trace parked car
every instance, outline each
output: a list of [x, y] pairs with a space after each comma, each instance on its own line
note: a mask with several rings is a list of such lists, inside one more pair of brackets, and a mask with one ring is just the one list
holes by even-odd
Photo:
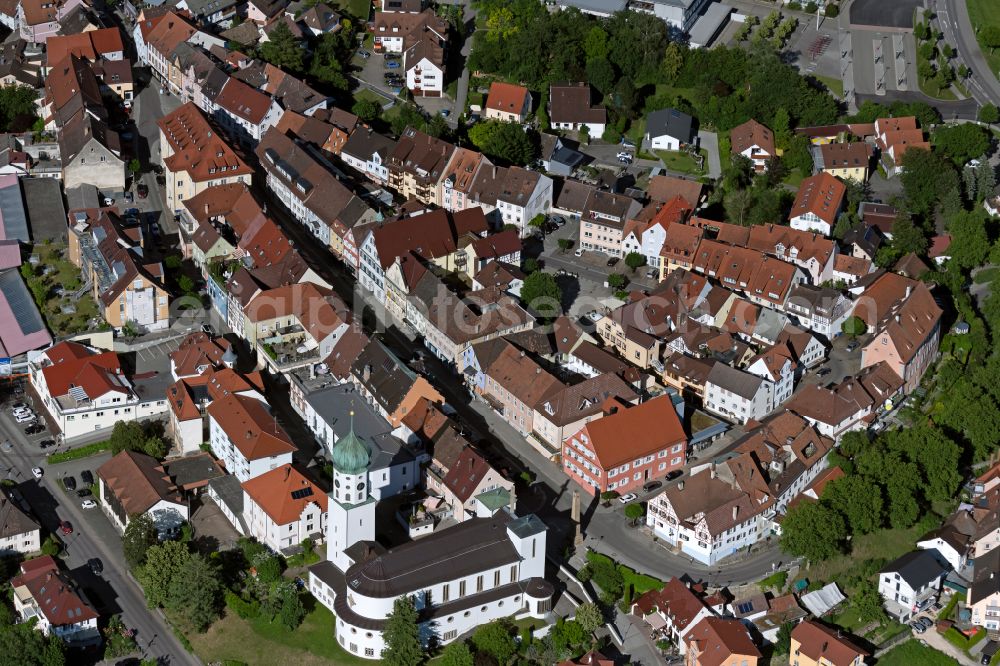
[[608, 267], [612, 267], [616, 265], [620, 260], [620, 258], [618, 257], [612, 257], [608, 259], [607, 264]]
[[620, 159], [630, 159], [631, 157], [630, 153], [622, 151], [621, 151], [617, 153], [617, 158]]
[[401, 54], [395, 53], [386, 53], [384, 56], [385, 60], [390, 61], [397, 61], [401, 60]]
[[10, 406], [11, 411], [16, 413], [16, 411], [28, 409], [28, 405], [22, 402], [17, 402]]
[[81, 498], [88, 497], [92, 495], [92, 491], [88, 488], [82, 488], [76, 492], [77, 496]]
[[618, 498], [620, 503], [625, 504], [634, 501], [639, 498], [635, 493], [629, 493], [625, 495]]
[[88, 566], [92, 572], [96, 575], [100, 575], [103, 571], [103, 565], [102, 561], [98, 558], [92, 558], [88, 560]]
[[578, 248], [574, 253], [575, 258], [576, 257], [582, 257], [583, 253], [583, 249], [582, 248]]
[[917, 621], [926, 629], [930, 629], [934, 624], [934, 620], [930, 618], [925, 616]]
[[125, 202], [130, 203], [130, 204], [134, 202], [134, 196], [132, 192], [129, 191], [125, 192], [124, 197]]
[[364, 59], [368, 59], [371, 55], [371, 53], [367, 51], [363, 50], [358, 50], [357, 54]]
[[92, 485], [94, 482], [94, 478], [92, 472], [88, 470], [83, 470], [80, 474], [81, 481], [87, 485]]
[[41, 433], [45, 430], [45, 425], [38, 423], [33, 423], [25, 428], [24, 427], [24, 431], [26, 435], [33, 435]]
[[56, 445], [55, 441], [51, 439], [46, 439], [41, 441], [39, 445], [41, 449], [49, 448]]
[[850, 342], [846, 347], [846, 351], [848, 352], [852, 352], [857, 349], [860, 345], [860, 344], [857, 340]]
[[63, 477], [63, 484], [68, 490], [72, 491], [76, 490], [77, 484], [76, 479], [71, 475]]
[[68, 535], [73, 533], [73, 528], [72, 524], [68, 521], [63, 520], [60, 524], [60, 530], [64, 535]]
[[81, 509], [92, 509], [96, 507], [97, 503], [92, 499], [87, 499], [81, 502]]
[[621, 141], [621, 145], [625, 148], [634, 150], [637, 146], [635, 144], [627, 140], [626, 138], [622, 137]]
[[395, 61], [389, 61], [384, 65], [388, 69], [398, 69], [401, 67], [399, 62]]
[[149, 189], [147, 185], [143, 183], [141, 183], [136, 187], [139, 198], [144, 199], [149, 195]]
[[36, 420], [36, 416], [32, 413], [28, 412], [15, 416], [15, 421], [20, 424], [32, 422]]
[[991, 663], [993, 657], [1000, 648], [1000, 643], [994, 640], [989, 640], [982, 649], [980, 663], [984, 665], [987, 665]]
[[44, 473], [41, 467], [33, 467], [31, 471], [35, 479], [41, 479]]
[[673, 470], [664, 477], [666, 481], [671, 481], [683, 475], [683, 470]]
[[656, 279], [659, 275], [659, 269], [654, 267], [647, 270], [646, 275], [646, 279]]
[[127, 217], [134, 217], [138, 218], [141, 212], [138, 208], [132, 207], [124, 210], [124, 215]]
[[643, 485], [643, 492], [650, 492], [658, 488], [662, 485], [661, 481], [657, 480], [653, 480], [648, 482]]
[[204, 324], [200, 326], [200, 330], [210, 336], [214, 336], [215, 334], [214, 328], [209, 324]]
[[558, 216], [552, 216], [551, 220], [556, 224], [556, 226], [560, 228], [564, 226], [566, 222], [565, 218]]
[[816, 374], [820, 377], [825, 376], [831, 373], [832, 372], [830, 368], [828, 367], [823, 367], [818, 370]]
[[916, 621], [913, 621], [908, 624], [914, 632], [918, 634], [923, 634], [926, 630], [921, 624]]

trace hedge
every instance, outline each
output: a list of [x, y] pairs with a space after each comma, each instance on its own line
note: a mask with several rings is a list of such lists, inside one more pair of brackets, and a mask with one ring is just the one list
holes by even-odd
[[232, 591], [227, 590], [224, 595], [224, 599], [226, 607], [233, 611], [241, 618], [245, 620], [256, 619], [260, 614], [260, 604], [255, 601], [246, 601]]
[[110, 440], [97, 442], [63, 452], [55, 453], [48, 456], [46, 460], [48, 464], [58, 464], [92, 456], [110, 449]]

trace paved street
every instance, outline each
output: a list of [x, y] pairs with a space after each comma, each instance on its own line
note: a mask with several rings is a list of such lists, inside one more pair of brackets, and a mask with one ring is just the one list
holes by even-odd
[[722, 170], [717, 133], [704, 130], [699, 130], [698, 135], [700, 145], [707, 153], [707, 160], [708, 164], [707, 175], [711, 178], [719, 178], [722, 174]]
[[930, 0], [929, 7], [938, 14], [938, 21], [944, 34], [944, 41], [956, 47], [959, 55], [958, 62], [963, 62], [974, 72], [967, 83], [969, 89], [978, 104], [991, 103], [1000, 105], [1000, 85], [995, 72], [991, 72], [987, 62], [979, 47], [966, 5], [966, 0]]
[[[66, 546], [65, 562], [104, 614], [120, 613], [126, 626], [136, 629], [138, 642], [144, 657], [155, 658], [162, 664], [199, 664], [198, 660], [183, 649], [159, 613], [148, 609], [141, 589], [126, 571], [118, 533], [98, 509], [86, 511], [80, 508], [80, 499], [74, 494], [67, 494], [58, 481], [61, 472], [78, 476], [81, 469], [95, 470], [108, 455], [91, 458], [61, 466], [48, 466], [42, 462], [44, 457], [35, 442], [30, 442], [12, 421], [6, 406], [0, 414], [0, 435], [13, 444], [10, 452], [0, 451], [0, 470], [18, 483], [18, 490], [30, 505], [33, 513], [47, 531], [56, 532], [60, 520], [70, 520], [75, 532], [64, 539]], [[104, 573], [99, 577], [92, 574], [87, 567], [87, 560], [98, 557], [104, 565]], [[32, 479], [31, 468], [35, 466], [42, 466], [46, 474], [39, 482]]]

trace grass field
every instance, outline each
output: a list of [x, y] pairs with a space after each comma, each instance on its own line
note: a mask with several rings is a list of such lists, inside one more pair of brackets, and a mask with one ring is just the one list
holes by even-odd
[[334, 634], [334, 616], [325, 608], [317, 604], [308, 614], [302, 624], [295, 631], [288, 631], [282, 624], [263, 621], [248, 622], [231, 613], [218, 621], [204, 634], [193, 634], [188, 636], [197, 656], [207, 663], [215, 663], [233, 660], [252, 665], [259, 664], [294, 664], [309, 666], [334, 663], [340, 666], [359, 666], [374, 663], [344, 651], [337, 643]]
[[835, 95], [838, 97], [842, 97], [844, 93], [843, 83], [841, 79], [839, 78], [823, 76], [814, 74], [814, 77], [830, 90]]
[[879, 666], [954, 666], [955, 660], [948, 656], [929, 647], [922, 645], [917, 640], [909, 640], [894, 648], [884, 655], [878, 661]]
[[[966, 0], [971, 23], [980, 33], [983, 27], [991, 25], [1000, 27], [1000, 14], [997, 10], [996, 0]], [[992, 71], [995, 75], [1000, 69], [1000, 50], [993, 53], [980, 42], [980, 48]]]
[[362, 100], [373, 101], [383, 106], [388, 100], [384, 97], [366, 88], [358, 88], [354, 95], [355, 100], [360, 101]]
[[336, 0], [333, 4], [346, 11], [354, 17], [367, 21], [371, 12], [371, 0]]
[[[694, 158], [690, 153], [681, 151], [661, 151], [654, 151], [668, 170], [689, 174], [701, 175], [706, 172], [704, 168], [699, 169]], [[700, 153], [704, 156], [703, 163], [707, 167], [707, 155], [703, 148]]]
[[[38, 256], [40, 260], [36, 268], [37, 274], [26, 281], [31, 290], [33, 283], [45, 291], [45, 298], [40, 301], [36, 298], [36, 303], [51, 331], [57, 335], [70, 335], [87, 330], [91, 319], [99, 316], [97, 304], [88, 292], [78, 299], [71, 299], [72, 293], [81, 287], [81, 272], [68, 258], [68, 251], [65, 245], [54, 243], [47, 244], [43, 243], [34, 246], [32, 253]], [[61, 310], [65, 306], [72, 306], [76, 312], [65, 313]], [[61, 288], [65, 291], [64, 296], [55, 296], [55, 290]], [[40, 274], [45, 270], [49, 271], [45, 274]]]
[[989, 267], [981, 270], [974, 275], [974, 282], [977, 284], [982, 284], [991, 282], [1000, 276], [1000, 267]]
[[788, 175], [783, 180], [784, 183], [797, 188], [805, 178], [806, 174], [802, 174], [798, 168], [789, 170]]

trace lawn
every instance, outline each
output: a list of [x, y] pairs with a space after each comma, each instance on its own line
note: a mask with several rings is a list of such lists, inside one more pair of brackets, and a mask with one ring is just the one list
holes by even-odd
[[323, 606], [316, 604], [296, 630], [288, 631], [283, 625], [260, 620], [248, 622], [231, 613], [215, 623], [203, 634], [192, 634], [188, 636], [196, 655], [208, 664], [232, 660], [248, 664], [288, 664], [293, 663], [306, 666], [334, 663], [340, 666], [360, 666], [374, 663], [344, 651], [337, 643], [334, 634], [334, 616]]
[[[933, 80], [927, 79], [918, 75], [920, 90], [930, 97], [943, 100], [957, 100], [957, 98], [950, 88], [941, 89], [939, 90]], [[927, 60], [920, 55], [918, 47], [918, 72], [921, 63]]]
[[355, 101], [372, 101], [380, 105], [384, 105], [387, 101], [386, 98], [378, 94], [367, 88], [359, 88], [354, 94]]
[[371, 0], [335, 0], [334, 4], [346, 11], [353, 16], [362, 19], [365, 23], [371, 14]]
[[[35, 301], [51, 331], [58, 336], [72, 335], [89, 329], [91, 320], [100, 317], [97, 305], [89, 292], [78, 298], [73, 298], [73, 292], [81, 287], [81, 272], [68, 258], [67, 248], [64, 244], [52, 243], [43, 243], [34, 246], [32, 254], [37, 255], [40, 261], [34, 268], [35, 275], [26, 279], [29, 288], [35, 296]], [[64, 296], [56, 296], [53, 291], [60, 288], [65, 290]], [[32, 267], [26, 262], [22, 267], [22, 275]], [[64, 313], [63, 307], [72, 306], [74, 312]], [[44, 293], [43, 299], [38, 297]]]
[[858, 610], [852, 605], [848, 605], [844, 611], [831, 618], [831, 622], [835, 625], [844, 629], [850, 632], [854, 632], [862, 627], [866, 624], [860, 618]]
[[826, 87], [831, 92], [838, 97], [842, 97], [844, 93], [843, 82], [840, 78], [830, 77], [814, 74], [813, 76]]
[[989, 267], [981, 270], [974, 275], [974, 282], [977, 284], [982, 284], [991, 282], [997, 278], [1000, 273], [1000, 267]]
[[806, 175], [801, 173], [800, 169], [796, 168], [790, 170], [783, 180], [784, 183], [793, 187], [798, 188], [802, 181], [805, 179]]
[[[622, 575], [626, 588], [631, 587], [633, 599], [637, 596], [654, 589], [659, 589], [664, 586], [664, 582], [660, 580], [647, 575], [641, 574], [622, 564], [617, 564], [617, 569]], [[595, 551], [591, 551], [587, 553], [587, 561], [602, 560], [609, 562], [614, 562], [611, 558]]]
[[[966, 0], [971, 24], [981, 33], [983, 27], [991, 25], [1000, 27], [1000, 12], [997, 12], [996, 0]], [[1000, 53], [993, 53], [980, 42], [980, 48], [989, 65], [992, 72], [996, 73], [1000, 68]]]
[[[704, 168], [699, 169], [694, 158], [690, 153], [683, 151], [662, 151], [654, 151], [664, 164], [666, 169], [677, 172], [700, 175], [706, 173]], [[703, 165], [707, 167], [707, 155], [703, 148], [699, 150], [703, 158]]]
[[909, 640], [894, 648], [877, 660], [880, 666], [954, 666], [956, 660], [927, 646], [922, 645], [917, 640]]

